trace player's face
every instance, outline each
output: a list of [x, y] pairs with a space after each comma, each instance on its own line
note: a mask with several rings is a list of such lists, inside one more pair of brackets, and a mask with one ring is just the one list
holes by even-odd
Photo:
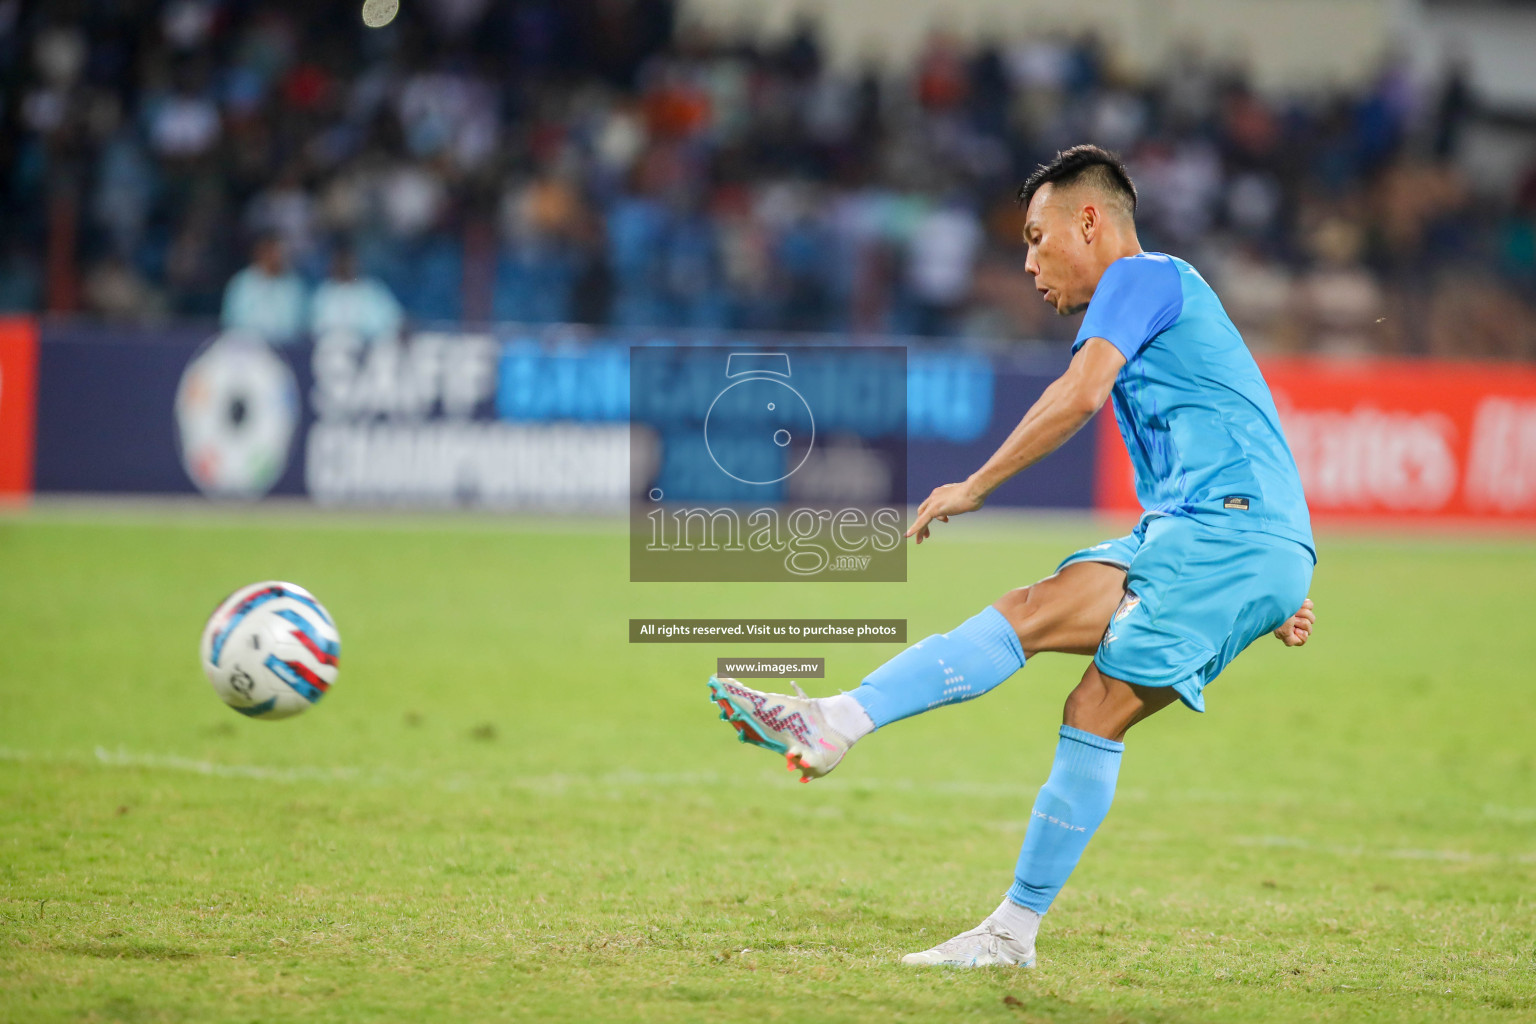
[[1065, 317], [1086, 307], [1096, 282], [1091, 280], [1091, 259], [1079, 209], [1057, 194], [1053, 184], [1046, 184], [1035, 193], [1026, 212], [1023, 240], [1027, 247], [1026, 270], [1034, 276], [1037, 290], [1044, 300]]

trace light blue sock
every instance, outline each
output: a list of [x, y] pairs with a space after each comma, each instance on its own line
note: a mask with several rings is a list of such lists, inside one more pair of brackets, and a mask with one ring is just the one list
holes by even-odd
[[947, 633], [932, 635], [905, 650], [870, 674], [850, 695], [864, 708], [876, 728], [933, 708], [968, 700], [990, 691], [1024, 665], [1025, 657], [1015, 630], [1003, 614], [990, 606]]
[[1090, 839], [1108, 813], [1113, 797], [1124, 745], [1063, 724], [1051, 773], [1036, 799], [1016, 867], [1015, 881], [1006, 894], [1009, 900], [1044, 915], [1077, 864]]

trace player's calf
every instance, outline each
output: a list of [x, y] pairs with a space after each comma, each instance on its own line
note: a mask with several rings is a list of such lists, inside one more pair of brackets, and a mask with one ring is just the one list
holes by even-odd
[[1179, 699], [1172, 687], [1146, 687], [1132, 684], [1106, 676], [1094, 664], [1090, 664], [1080, 682], [1068, 695], [1063, 708], [1063, 724], [1105, 739], [1121, 742], [1130, 727]]

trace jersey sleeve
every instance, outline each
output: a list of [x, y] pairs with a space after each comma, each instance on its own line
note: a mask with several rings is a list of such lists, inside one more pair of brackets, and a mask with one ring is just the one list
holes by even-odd
[[1178, 268], [1167, 257], [1153, 255], [1128, 257], [1117, 260], [1106, 269], [1091, 299], [1073, 347], [1076, 352], [1089, 338], [1098, 337], [1110, 341], [1130, 362], [1153, 337], [1173, 324], [1182, 312], [1183, 298]]

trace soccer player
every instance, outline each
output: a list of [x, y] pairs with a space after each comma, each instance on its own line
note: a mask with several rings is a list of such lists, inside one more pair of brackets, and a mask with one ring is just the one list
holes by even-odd
[[1034, 804], [1011, 886], [997, 909], [978, 927], [902, 960], [912, 965], [1034, 965], [1038, 926], [1110, 808], [1128, 728], [1176, 701], [1203, 712], [1203, 690], [1250, 642], [1271, 631], [1288, 646], [1304, 645], [1316, 621], [1307, 593], [1316, 559], [1308, 511], [1270, 391], [1215, 294], [1190, 264], [1166, 254], [1142, 252], [1134, 224], [1136, 189], [1119, 159], [1095, 146], [1077, 146], [1037, 169], [1020, 188], [1028, 269], [1044, 299], [1063, 316], [1086, 310], [1067, 371], [1046, 389], [995, 454], [965, 480], [937, 487], [919, 508], [907, 536], [926, 541], [934, 524], [979, 508], [1002, 482], [1056, 450], [1111, 398], [1145, 512], [1131, 534], [1073, 553], [1050, 578], [1009, 592], [947, 633], [926, 637], [874, 671], [853, 691], [822, 699], [761, 693], [734, 680], [710, 678], [711, 697], [745, 740], [781, 753], [806, 782], [830, 772], [859, 738], [900, 719], [980, 696], [1046, 651], [1094, 655], [1066, 704], [1053, 767]]

